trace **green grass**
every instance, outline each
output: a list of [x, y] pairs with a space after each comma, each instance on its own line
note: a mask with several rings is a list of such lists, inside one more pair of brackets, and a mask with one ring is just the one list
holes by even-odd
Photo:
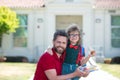
[[102, 70], [106, 71], [114, 76], [118, 78], [120, 78], [120, 64], [98, 64], [101, 68]]
[[[5, 63], [0, 63], [0, 80], [27, 80], [34, 74], [36, 66], [36, 64], [30, 63], [7, 63], [3, 62]], [[114, 76], [120, 78], [120, 64], [98, 64], [101, 68], [103, 70], [108, 72]]]
[[33, 73], [34, 75], [36, 64], [28, 63], [0, 63], [0, 80], [28, 80], [32, 75]]

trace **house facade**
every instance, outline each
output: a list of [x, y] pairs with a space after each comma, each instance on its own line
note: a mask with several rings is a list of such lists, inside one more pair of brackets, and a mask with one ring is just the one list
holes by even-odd
[[47, 1], [41, 0], [35, 0], [31, 1], [31, 0], [22, 1], [16, 0], [12, 2], [12, 0], [10, 2], [2, 0], [0, 2], [0, 6], [5, 6], [9, 7], [16, 12], [20, 21], [20, 26], [17, 30], [16, 33], [12, 33], [8, 35], [4, 34], [1, 43], [0, 51], [1, 55], [10, 56], [26, 56], [29, 60], [30, 61], [37, 61], [42, 54], [45, 50], [47, 48], [52, 45], [52, 41], [53, 35], [56, 30], [62, 29], [66, 29], [70, 24], [75, 23], [79, 25], [81, 29], [84, 34], [82, 37], [82, 43], [83, 45], [86, 49], [87, 55], [90, 49], [90, 48], [94, 48], [97, 52], [97, 55], [103, 56], [109, 58], [115, 57], [116, 56], [120, 56], [120, 7], [119, 5], [120, 1], [118, 0], [115, 1], [111, 0], [45, 0]]

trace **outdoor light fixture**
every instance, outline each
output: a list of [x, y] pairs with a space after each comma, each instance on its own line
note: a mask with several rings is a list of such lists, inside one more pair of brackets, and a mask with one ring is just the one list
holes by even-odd
[[38, 18], [37, 21], [38, 23], [42, 23], [43, 21], [43, 19], [42, 18]]
[[101, 23], [101, 19], [100, 18], [96, 18], [95, 22], [97, 23]]

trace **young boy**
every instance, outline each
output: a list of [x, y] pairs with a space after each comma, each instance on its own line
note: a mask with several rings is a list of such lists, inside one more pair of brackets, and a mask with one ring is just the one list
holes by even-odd
[[[69, 26], [67, 30], [68, 37], [69, 37], [67, 46], [66, 51], [65, 57], [62, 69], [62, 74], [66, 74], [74, 72], [77, 67], [80, 66], [84, 66], [89, 59], [90, 57], [95, 55], [95, 51], [92, 51], [91, 54], [90, 54], [85, 58], [84, 59], [85, 53], [85, 51], [81, 44], [81, 34], [79, 33], [81, 33], [78, 25], [74, 24], [73, 24]], [[72, 78], [71, 80], [79, 80], [79, 77], [74, 77], [76, 78]]]

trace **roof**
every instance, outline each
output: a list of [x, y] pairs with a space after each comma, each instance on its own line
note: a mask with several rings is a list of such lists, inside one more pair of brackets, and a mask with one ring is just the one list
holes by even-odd
[[110, 9], [120, 9], [120, 0], [96, 0], [95, 3], [94, 7], [95, 5], [95, 8], [97, 8]]
[[[45, 7], [45, 0], [0, 0], [0, 6], [6, 6], [12, 8], [34, 8]], [[95, 5], [95, 8], [111, 9], [118, 9], [119, 8], [120, 10], [120, 0], [95, 0], [94, 7]]]
[[44, 7], [45, 5], [45, 4], [44, 0], [0, 0], [0, 6], [6, 6], [12, 8], [33, 8]]

